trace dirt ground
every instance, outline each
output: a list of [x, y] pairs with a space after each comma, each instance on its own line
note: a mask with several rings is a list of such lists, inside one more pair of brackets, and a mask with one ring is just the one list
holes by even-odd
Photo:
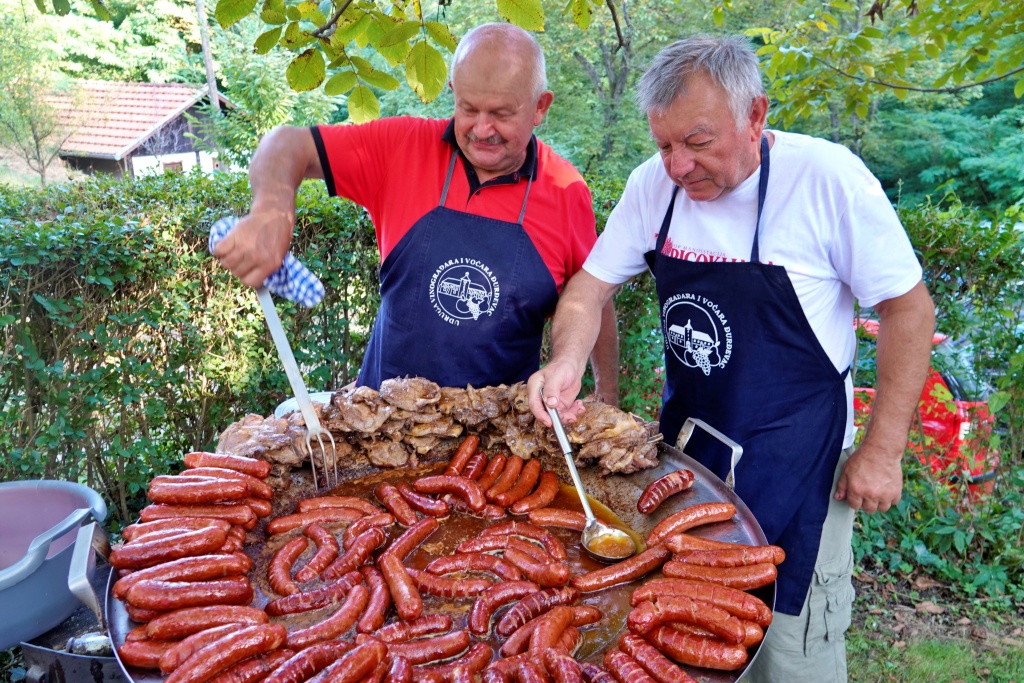
[[898, 648], [911, 639], [958, 640], [971, 642], [976, 650], [1024, 649], [1024, 606], [1017, 605], [1016, 614], [986, 610], [984, 601], [970, 601], [958, 596], [946, 585], [924, 574], [916, 574], [893, 581], [883, 580], [860, 569], [854, 573], [854, 584], [857, 594], [853, 615], [855, 629]]

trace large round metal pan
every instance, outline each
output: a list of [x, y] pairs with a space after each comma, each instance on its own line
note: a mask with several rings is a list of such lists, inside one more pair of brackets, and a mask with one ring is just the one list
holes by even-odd
[[[745, 504], [716, 476], [683, 452], [662, 443], [659, 447], [659, 466], [629, 475], [600, 476], [596, 468], [582, 468], [580, 475], [589, 494], [609, 507], [630, 527], [645, 536], [655, 524], [671, 514], [691, 505], [707, 502], [728, 501], [736, 505], [737, 513], [732, 520], [693, 529], [693, 534], [730, 542], [759, 545], [767, 543], [762, 530]], [[695, 483], [690, 489], [667, 499], [652, 516], [637, 512], [636, 502], [646, 486], [657, 478], [680, 468], [690, 469], [695, 475]], [[268, 544], [262, 521], [249, 535], [245, 550], [254, 557], [253, 582], [258, 594], [253, 604], [261, 608], [268, 599], [259, 594], [269, 557], [276, 545]], [[275, 496], [274, 516], [292, 512], [298, 500], [316, 495], [308, 467], [293, 471], [289, 488]], [[135, 624], [129, 620], [123, 604], [112, 596], [112, 586], [117, 574], [112, 573], [107, 592], [107, 609], [111, 637], [116, 647], [124, 642], [126, 634]], [[605, 631], [601, 642], [585, 642], [577, 658], [599, 662], [606, 646], [614, 644], [623, 633], [627, 607], [615, 616], [617, 627]], [[341, 483], [399, 475], [396, 471], [364, 466], [343, 467], [339, 463]], [[745, 669], [729, 672], [683, 667], [701, 683], [733, 683], [741, 679]], [[127, 678], [135, 683], [160, 683], [163, 679], [153, 671], [124, 667]], [[563, 458], [542, 455], [544, 466], [558, 473], [563, 482], [570, 481]], [[774, 583], [753, 593], [774, 608], [775, 588]], [[571, 542], [578, 546], [578, 533], [558, 529], [572, 556]], [[642, 581], [622, 588], [626, 597]], [[584, 604], [602, 594], [597, 593], [584, 596]], [[750, 661], [756, 656], [756, 650], [752, 650]]]

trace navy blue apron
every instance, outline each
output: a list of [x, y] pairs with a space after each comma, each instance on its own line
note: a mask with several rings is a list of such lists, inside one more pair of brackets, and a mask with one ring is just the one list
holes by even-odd
[[[675, 259], [661, 253], [669, 232], [678, 186], [674, 190], [654, 250], [644, 255], [656, 280], [665, 345], [666, 377], [660, 426], [667, 443], [674, 444], [686, 417], [700, 418], [740, 444], [745, 452], [735, 471], [736, 492], [750, 508], [770, 542], [785, 548], [786, 560], [779, 567], [775, 608], [785, 614], [798, 615], [808, 592], [830, 498], [833, 476], [842, 449], [846, 423], [845, 373], [838, 372], [812, 331], [784, 267], [759, 263], [758, 236], [769, 173], [769, 146], [762, 136], [757, 221], [749, 263], [697, 262]], [[730, 472], [730, 457], [725, 453], [690, 454], [724, 480]]]
[[544, 321], [557, 305], [558, 291], [551, 274], [522, 225], [532, 178], [527, 181], [518, 222], [496, 220], [444, 207], [457, 156], [454, 148], [439, 204], [418, 220], [388, 255], [380, 269], [381, 303], [359, 375], [359, 384], [377, 389], [382, 381], [393, 377], [422, 376], [442, 386], [487, 386], [525, 381], [538, 367]]

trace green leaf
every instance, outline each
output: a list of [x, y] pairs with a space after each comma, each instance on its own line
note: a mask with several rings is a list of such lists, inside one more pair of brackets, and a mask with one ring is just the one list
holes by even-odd
[[329, 96], [336, 96], [344, 94], [353, 88], [357, 82], [357, 77], [355, 73], [351, 71], [343, 71], [332, 76], [326, 83], [324, 87], [325, 94]]
[[380, 112], [380, 104], [372, 90], [365, 86], [357, 86], [349, 96], [348, 101], [349, 120], [356, 124], [368, 122], [379, 118]]
[[1022, 78], [1014, 85], [1014, 96], [1017, 98], [1021, 98], [1024, 94], [1024, 78]]
[[570, 0], [570, 10], [575, 24], [580, 28], [584, 30], [588, 29], [592, 21], [593, 11], [588, 0]]
[[291, 50], [296, 50], [310, 43], [315, 39], [307, 33], [303, 31], [297, 21], [293, 21], [285, 28], [284, 35], [280, 42], [282, 47]]
[[427, 103], [433, 101], [442, 91], [446, 82], [447, 70], [445, 61], [439, 52], [424, 41], [420, 41], [413, 46], [406, 61], [406, 77], [409, 84], [422, 102]]
[[286, 77], [291, 89], [300, 92], [312, 90], [320, 86], [326, 76], [326, 66], [322, 52], [312, 47], [295, 57], [286, 69]]
[[400, 82], [391, 75], [383, 71], [375, 70], [367, 73], [361, 73], [362, 79], [368, 84], [381, 89], [390, 91], [399, 88]]
[[712, 16], [714, 24], [718, 27], [722, 26], [724, 22], [724, 10], [721, 5], [716, 5], [713, 10]]
[[283, 29], [279, 26], [261, 34], [254, 42], [254, 50], [256, 54], [266, 54], [277, 45]]
[[929, 41], [924, 43], [924, 48], [925, 52], [930, 58], [934, 59], [938, 58], [941, 53], [941, 51], [937, 45], [933, 42]]
[[6, 315], [0, 316], [0, 327], [7, 326], [15, 322], [16, 318], [12, 315], [8, 314]]
[[47, 6], [45, 0], [35, 0], [36, 7], [41, 14], [47, 14]]
[[425, 25], [427, 32], [438, 44], [443, 46], [451, 52], [454, 52], [457, 46], [457, 40], [445, 24], [438, 22], [426, 22]]
[[103, 0], [89, 0], [90, 3], [97, 17], [102, 21], [111, 21], [111, 16], [109, 11], [102, 1]]
[[376, 42], [375, 47], [380, 48], [392, 47], [400, 44], [406, 42], [420, 31], [420, 26], [418, 22], [412, 21], [403, 21], [387, 32]]
[[363, 13], [357, 20], [339, 24], [331, 38], [332, 45], [339, 49], [347, 45], [348, 43], [361, 37], [368, 27], [373, 23], [372, 18], [369, 14]]
[[544, 29], [544, 11], [540, 0], [496, 0], [496, 6], [501, 16], [508, 21], [527, 30], [540, 31]]
[[64, 16], [68, 15], [71, 11], [70, 3], [69, 0], [52, 0], [53, 7], [56, 14], [60, 16]]
[[286, 8], [285, 14], [288, 20], [295, 22], [300, 21], [302, 18], [301, 12], [299, 11], [297, 7], [290, 6]]
[[287, 18], [285, 12], [285, 6], [283, 0], [266, 0], [263, 5], [260, 15], [260, 19], [265, 23], [271, 25], [277, 25], [287, 23]]
[[256, 4], [256, 0], [218, 0], [215, 10], [215, 19], [222, 28], [228, 28], [250, 14], [255, 8]]

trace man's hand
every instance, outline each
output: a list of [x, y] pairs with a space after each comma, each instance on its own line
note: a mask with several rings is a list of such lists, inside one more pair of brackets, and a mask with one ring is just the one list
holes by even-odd
[[548, 406], [556, 408], [563, 423], [572, 423], [582, 415], [585, 409], [581, 400], [576, 400], [580, 390], [583, 371], [564, 361], [554, 360], [529, 377], [527, 385], [529, 405], [536, 419], [547, 427], [553, 426], [547, 411]]
[[255, 207], [253, 212], [239, 220], [235, 227], [216, 246], [213, 253], [229, 271], [250, 287], [257, 288], [274, 272], [280, 267], [289, 248], [294, 222], [285, 211], [270, 211], [256, 212]]
[[849, 457], [838, 480], [835, 496], [837, 500], [846, 500], [852, 509], [861, 509], [868, 513], [884, 512], [900, 501], [902, 492], [902, 451], [895, 454], [865, 443]]

